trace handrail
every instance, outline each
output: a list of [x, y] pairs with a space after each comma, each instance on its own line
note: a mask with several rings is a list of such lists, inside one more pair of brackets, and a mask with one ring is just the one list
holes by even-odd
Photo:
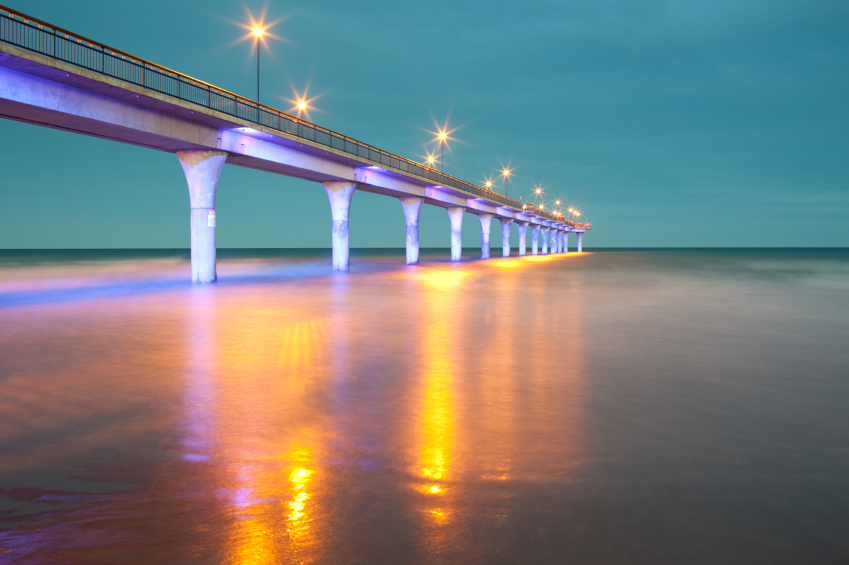
[[[151, 62], [142, 59], [0, 5], [0, 41], [13, 45], [101, 74], [127, 82], [256, 124], [325, 146], [432, 181], [448, 188], [456, 188], [519, 211], [524, 210], [523, 203], [405, 158], [382, 150], [331, 130]], [[541, 210], [533, 210], [535, 215], [577, 227], [575, 223]]]

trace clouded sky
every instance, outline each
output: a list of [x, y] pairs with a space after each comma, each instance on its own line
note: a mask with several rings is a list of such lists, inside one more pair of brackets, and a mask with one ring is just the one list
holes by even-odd
[[[446, 172], [475, 183], [495, 173], [501, 163], [515, 165], [517, 175], [507, 195], [529, 199], [535, 184], [545, 185], [547, 202], [559, 198], [580, 208], [595, 227], [587, 242], [602, 246], [849, 246], [849, 4], [845, 0], [514, 2], [235, 2], [231, 0], [148, 0], [144, 2], [5, 0], [11, 8], [248, 97], [255, 96], [255, 56], [250, 42], [237, 43], [250, 12], [278, 22], [271, 31], [283, 40], [269, 41], [262, 55], [262, 102], [288, 111], [294, 88], [317, 97], [311, 119], [324, 126], [411, 159], [422, 160], [435, 121], [457, 129], [445, 162]], [[181, 169], [173, 155], [4, 120], [0, 122], [0, 248], [59, 247], [188, 247], [189, 196]], [[315, 183], [227, 166], [219, 184], [217, 208], [219, 247], [330, 247], [330, 211], [323, 187]], [[353, 247], [404, 247], [402, 208], [395, 199], [358, 192], [352, 204], [350, 234]], [[442, 208], [425, 207], [420, 221], [422, 247], [449, 246], [448, 218]], [[477, 218], [465, 215], [464, 245], [480, 244]], [[498, 241], [501, 229], [493, 225], [493, 241]]]

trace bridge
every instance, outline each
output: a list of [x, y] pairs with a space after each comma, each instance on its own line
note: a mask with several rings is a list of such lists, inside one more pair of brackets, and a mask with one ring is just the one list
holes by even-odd
[[349, 267], [348, 213], [354, 192], [358, 190], [399, 198], [406, 222], [406, 264], [419, 263], [418, 225], [422, 204], [444, 207], [450, 219], [452, 261], [461, 259], [461, 228], [465, 212], [476, 214], [481, 226], [481, 257], [490, 258], [490, 222], [496, 217], [502, 224], [502, 256], [509, 256], [512, 224], [516, 224], [519, 236], [519, 255], [525, 255], [527, 227], [531, 228], [532, 254], [568, 253], [570, 232], [576, 233], [578, 253], [582, 251], [582, 234], [592, 226], [567, 220], [560, 214], [548, 212], [377, 148], [174, 71], [104, 45], [0, 5], [0, 117], [173, 153], [178, 157], [186, 176], [190, 196], [192, 282], [207, 283], [216, 281], [215, 204], [219, 175], [225, 163], [322, 183], [331, 204], [333, 270], [346, 271]]

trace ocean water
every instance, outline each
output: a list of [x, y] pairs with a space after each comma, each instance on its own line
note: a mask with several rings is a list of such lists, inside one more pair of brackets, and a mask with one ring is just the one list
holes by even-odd
[[848, 563], [849, 544], [849, 249], [788, 250], [626, 250], [479, 261], [447, 262], [447, 250], [425, 250], [420, 267], [403, 266], [403, 250], [354, 251], [350, 274], [330, 274], [328, 251], [221, 251], [218, 285], [192, 288], [185, 251], [0, 251], [0, 564], [186, 563], [562, 564]]

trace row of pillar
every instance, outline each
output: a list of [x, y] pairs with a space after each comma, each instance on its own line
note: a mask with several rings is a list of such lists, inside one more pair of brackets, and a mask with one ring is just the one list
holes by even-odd
[[[215, 201], [219, 176], [227, 156], [226, 152], [216, 151], [185, 151], [177, 153], [188, 183], [191, 208], [191, 247], [192, 283], [207, 283], [216, 281]], [[349, 266], [349, 210], [356, 184], [351, 182], [328, 182], [324, 184], [330, 202], [333, 226], [332, 231], [332, 262], [334, 271], [347, 271]], [[539, 236], [541, 232], [541, 254], [548, 254], [550, 241], [550, 253], [568, 253], [568, 237], [570, 232], [562, 228], [533, 224], [526, 220], [516, 220], [519, 236], [519, 255], [524, 257], [526, 250], [526, 232], [530, 224], [532, 255], [538, 255]], [[404, 197], [400, 199], [406, 223], [406, 263], [411, 266], [419, 262], [419, 239], [418, 222], [424, 198], [416, 197]], [[462, 222], [466, 207], [446, 207], [451, 227], [451, 261], [460, 261], [462, 250]], [[490, 258], [490, 230], [493, 214], [479, 213], [478, 217], [481, 225], [481, 258]], [[507, 258], [510, 254], [510, 235], [513, 219], [499, 219], [502, 226], [502, 255]], [[577, 251], [582, 252], [582, 232], [577, 232]]]

